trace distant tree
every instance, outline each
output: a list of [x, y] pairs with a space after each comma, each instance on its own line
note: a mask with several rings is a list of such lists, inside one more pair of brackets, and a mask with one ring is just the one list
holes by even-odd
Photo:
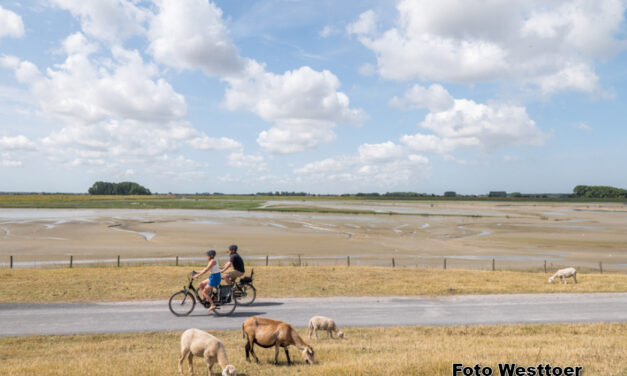
[[150, 190], [134, 182], [129, 182], [113, 183], [109, 182], [97, 181], [88, 189], [88, 193], [92, 195], [151, 195]]
[[596, 186], [578, 185], [572, 190], [576, 197], [587, 198], [627, 198], [627, 190], [613, 187], [609, 186]]

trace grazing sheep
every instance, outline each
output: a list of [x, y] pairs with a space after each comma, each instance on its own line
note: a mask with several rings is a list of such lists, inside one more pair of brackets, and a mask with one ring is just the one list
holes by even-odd
[[551, 277], [548, 280], [549, 283], [552, 283], [555, 278], [560, 278], [562, 283], [567, 283], [564, 278], [568, 278], [572, 277], [574, 281], [575, 285], [577, 282], [576, 276], [576, 272], [575, 268], [570, 267], [563, 269], [557, 270], [557, 272]]
[[253, 316], [245, 321], [242, 326], [243, 336], [247, 341], [245, 346], [246, 360], [249, 361], [249, 353], [253, 355], [254, 359], [258, 364], [259, 360], [254, 352], [254, 345], [256, 344], [264, 348], [275, 347], [275, 364], [278, 364], [279, 349], [283, 346], [287, 360], [289, 366], [291, 363], [287, 347], [292, 344], [302, 351], [303, 360], [308, 364], [314, 364], [314, 352], [311, 346], [304, 342], [293, 327], [287, 323], [270, 319]]
[[181, 352], [179, 360], [179, 371], [182, 376], [183, 374], [182, 366], [185, 356], [189, 354], [188, 360], [189, 366], [189, 371], [193, 376], [193, 356], [203, 357], [207, 365], [207, 374], [210, 375], [213, 365], [217, 362], [222, 368], [222, 376], [236, 376], [236, 370], [234, 366], [229, 364], [224, 345], [221, 341], [212, 335], [204, 331], [197, 329], [188, 329], [181, 335]]
[[344, 338], [344, 333], [338, 328], [333, 320], [327, 317], [321, 316], [315, 316], [310, 319], [308, 329], [308, 335], [310, 339], [312, 336], [312, 331], [317, 340], [318, 338], [317, 330], [325, 330], [327, 333], [327, 338], [333, 338], [333, 332], [337, 333], [339, 338]]

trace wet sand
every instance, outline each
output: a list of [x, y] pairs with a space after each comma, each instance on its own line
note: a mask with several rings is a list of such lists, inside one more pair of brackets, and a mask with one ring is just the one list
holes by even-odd
[[613, 203], [585, 204], [563, 203], [453, 202], [290, 201], [269, 201], [265, 207], [310, 207], [404, 213], [399, 215], [379, 214], [344, 214], [187, 210], [59, 209], [0, 209], [0, 263], [6, 263], [11, 255], [18, 261], [67, 259], [70, 254], [77, 259], [93, 259], [177, 256], [185, 257], [200, 256], [206, 249], [214, 248], [224, 257], [229, 244], [235, 243], [240, 246], [242, 255], [255, 257], [302, 255], [311, 265], [326, 258], [325, 263], [346, 263], [346, 256], [351, 256], [356, 264], [387, 264], [392, 256], [402, 265], [428, 266], [442, 263], [442, 258], [447, 257], [451, 266], [477, 263], [487, 268], [494, 257], [502, 267], [537, 267], [547, 259], [550, 265], [576, 265], [597, 268], [600, 260], [606, 269], [627, 270], [627, 205]]

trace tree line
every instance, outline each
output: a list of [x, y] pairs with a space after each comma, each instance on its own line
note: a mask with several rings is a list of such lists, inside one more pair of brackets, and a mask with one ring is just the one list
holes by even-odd
[[115, 183], [109, 182], [97, 181], [88, 189], [88, 193], [92, 195], [151, 195], [150, 190], [134, 182], [127, 182]]
[[588, 198], [627, 198], [627, 190], [619, 188], [608, 186], [599, 186], [577, 185], [573, 190], [575, 197]]

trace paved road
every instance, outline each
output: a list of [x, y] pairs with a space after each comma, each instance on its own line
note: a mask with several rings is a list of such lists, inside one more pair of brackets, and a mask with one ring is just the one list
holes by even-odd
[[298, 327], [305, 327], [310, 317], [317, 314], [333, 317], [340, 326], [387, 326], [493, 324], [579, 322], [627, 322], [627, 293], [593, 293], [589, 294], [532, 294], [510, 295], [483, 295], [428, 298], [382, 297], [289, 298], [275, 299], [260, 299], [251, 307], [238, 307], [231, 317], [209, 315], [197, 305], [196, 309], [189, 317], [176, 317], [169, 312], [166, 301], [106, 303], [28, 304], [0, 304], [0, 336], [10, 336], [88, 333], [127, 332], [182, 330], [192, 327], [207, 329], [239, 329], [244, 319], [255, 314], [289, 322]]

